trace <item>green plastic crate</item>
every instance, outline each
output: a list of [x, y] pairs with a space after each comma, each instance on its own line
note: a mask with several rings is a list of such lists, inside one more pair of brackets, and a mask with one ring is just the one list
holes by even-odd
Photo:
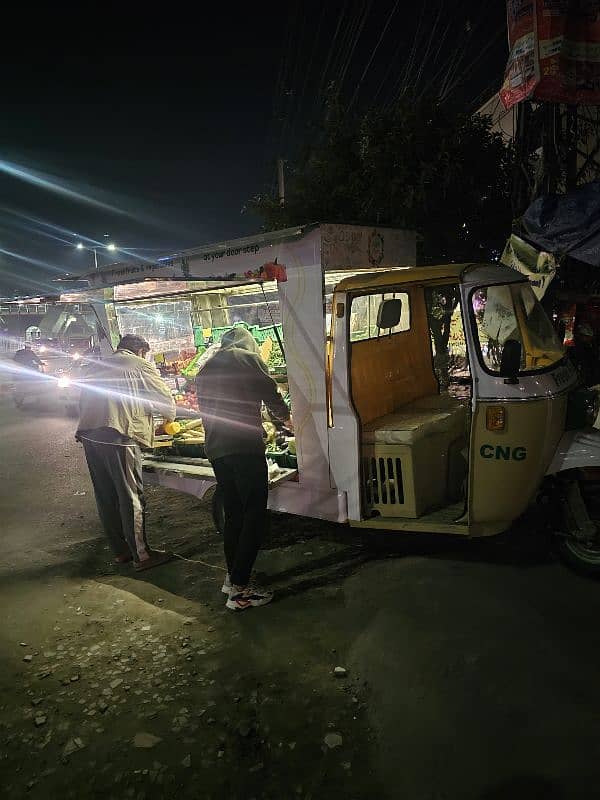
[[[274, 342], [278, 341], [275, 332], [275, 327], [283, 339], [282, 325], [261, 327], [252, 325], [243, 322], [239, 322], [232, 326], [220, 327], [214, 327], [211, 329], [213, 342], [219, 342], [225, 333], [237, 327], [243, 328], [249, 332], [258, 344], [262, 344], [267, 338], [271, 338]], [[194, 341], [196, 346], [203, 345], [204, 343], [203, 328], [199, 326], [195, 326], [193, 330], [194, 332]]]
[[214, 343], [219, 342], [225, 333], [235, 328], [242, 328], [248, 331], [254, 338], [254, 332], [258, 326], [250, 326], [243, 322], [239, 322], [234, 325], [223, 327], [218, 327], [212, 328], [212, 338]]
[[252, 331], [252, 335], [258, 343], [264, 342], [267, 338], [271, 338], [275, 342], [277, 342], [277, 336], [275, 332], [276, 328], [282, 341], [283, 339], [282, 325], [270, 325], [272, 326], [258, 327]]
[[267, 451], [266, 456], [277, 464], [280, 468], [297, 469], [297, 457], [287, 451]]

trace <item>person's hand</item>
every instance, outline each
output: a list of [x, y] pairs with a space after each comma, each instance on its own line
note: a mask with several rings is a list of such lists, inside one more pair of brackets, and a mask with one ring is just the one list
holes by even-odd
[[289, 433], [294, 433], [294, 426], [293, 422], [291, 418], [287, 418], [289, 419], [283, 423], [285, 428], [291, 432]]

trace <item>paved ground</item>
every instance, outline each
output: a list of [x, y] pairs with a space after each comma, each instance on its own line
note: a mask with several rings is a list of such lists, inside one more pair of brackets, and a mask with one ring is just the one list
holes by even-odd
[[[7, 394], [0, 397], [0, 496], [3, 545], [0, 566], [0, 781], [9, 797], [189, 798], [408, 798], [412, 800], [594, 797], [600, 776], [600, 585], [575, 577], [547, 556], [545, 548], [509, 536], [477, 546], [441, 539], [409, 539], [389, 554], [374, 552], [342, 528], [277, 516], [257, 569], [279, 592], [279, 602], [237, 616], [225, 611], [219, 589], [220, 570], [182, 560], [141, 576], [112, 566], [98, 523], [81, 451], [72, 438], [74, 423], [57, 410], [15, 412]], [[220, 540], [213, 532], [207, 503], [155, 489], [149, 495], [149, 538], [194, 559], [222, 567]], [[346, 667], [347, 677], [334, 678], [334, 666]]]

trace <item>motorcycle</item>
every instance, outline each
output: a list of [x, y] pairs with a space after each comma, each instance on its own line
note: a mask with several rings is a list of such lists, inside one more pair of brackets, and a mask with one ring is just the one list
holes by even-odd
[[46, 363], [42, 362], [38, 365], [32, 365], [31, 367], [19, 366], [15, 372], [14, 402], [16, 407], [20, 410], [24, 410], [32, 404], [39, 405], [47, 396], [49, 385], [49, 378], [46, 374]]

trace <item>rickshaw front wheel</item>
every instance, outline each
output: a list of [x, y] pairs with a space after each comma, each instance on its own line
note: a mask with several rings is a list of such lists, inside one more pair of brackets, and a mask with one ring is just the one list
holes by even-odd
[[570, 536], [565, 537], [561, 536], [556, 538], [556, 548], [559, 558], [569, 567], [580, 574], [590, 577], [595, 577], [600, 578], [600, 540], [597, 539], [593, 542], [579, 540], [574, 537]]
[[[554, 533], [554, 550], [559, 559], [572, 570], [584, 576], [600, 578], [600, 480], [585, 480], [585, 471], [573, 470], [561, 474], [547, 483], [545, 494], [549, 527], [549, 531]], [[555, 528], [557, 520], [561, 520], [560, 529]]]

